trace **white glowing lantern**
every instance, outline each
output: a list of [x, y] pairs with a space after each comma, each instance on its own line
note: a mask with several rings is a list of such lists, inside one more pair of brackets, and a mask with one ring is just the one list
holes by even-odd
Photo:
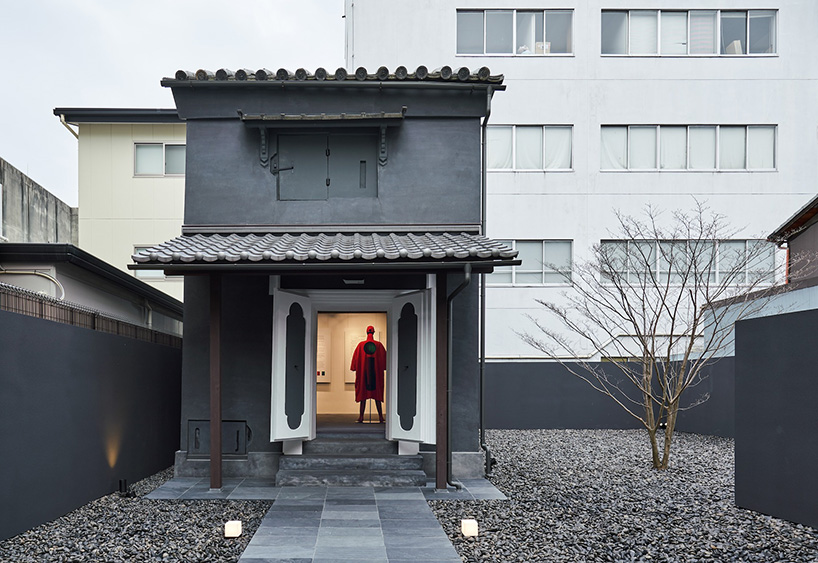
[[463, 535], [467, 537], [474, 537], [478, 536], [478, 524], [477, 520], [473, 519], [461, 519], [461, 530]]
[[224, 534], [226, 538], [231, 538], [240, 536], [242, 532], [242, 521], [228, 521], [225, 525], [225, 529]]

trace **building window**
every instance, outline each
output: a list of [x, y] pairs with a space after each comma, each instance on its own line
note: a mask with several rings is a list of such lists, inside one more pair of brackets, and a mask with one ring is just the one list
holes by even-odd
[[522, 56], [535, 55], [572, 54], [572, 10], [457, 10], [457, 54], [476, 55], [517, 55]]
[[572, 241], [568, 240], [500, 240], [518, 251], [518, 257], [523, 263], [519, 266], [505, 266], [496, 268], [487, 278], [487, 283], [493, 285], [529, 286], [534, 285], [557, 284], [566, 284], [571, 283]]
[[777, 10], [698, 10], [684, 11], [652, 10], [603, 10], [601, 18], [601, 51], [603, 55], [659, 56], [734, 55], [761, 55], [777, 53], [776, 30]]
[[700, 171], [759, 170], [776, 170], [776, 125], [661, 125], [634, 125], [630, 126], [601, 126], [600, 165], [601, 170], [642, 170], [665, 171], [693, 170]]
[[[681, 283], [692, 257], [700, 261], [700, 266], [691, 271], [691, 275], [702, 275], [704, 281], [717, 284], [728, 283], [737, 285], [762, 283], [771, 285], [775, 280], [775, 245], [765, 240], [750, 239], [746, 240], [690, 240], [658, 241], [654, 240], [632, 241], [601, 241], [600, 253], [606, 262], [602, 268], [616, 273], [618, 279], [631, 283], [637, 283], [648, 276], [655, 276], [659, 283]], [[603, 272], [603, 277], [608, 279], [612, 276]]]
[[487, 170], [572, 170], [572, 126], [540, 125], [518, 125], [516, 126], [488, 126], [487, 131]]
[[182, 144], [148, 143], [135, 143], [134, 148], [134, 176], [179, 176], [185, 174], [186, 145]]
[[[133, 270], [135, 277], [142, 279], [149, 280], [164, 280], [165, 278], [164, 272], [161, 270]], [[153, 246], [134, 246], [134, 254], [143, 251], [150, 250]]]

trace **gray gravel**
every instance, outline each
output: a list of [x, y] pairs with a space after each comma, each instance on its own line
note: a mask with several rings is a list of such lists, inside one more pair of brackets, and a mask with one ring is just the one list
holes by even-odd
[[[272, 501], [216, 500], [151, 500], [140, 498], [172, 477], [172, 468], [132, 485], [133, 497], [123, 497], [116, 493], [98, 499], [62, 517], [0, 543], [0, 561], [28, 563], [61, 562], [237, 562]], [[238, 538], [224, 539], [223, 527], [226, 520], [243, 520], [243, 534]]]
[[[575, 561], [738, 561], [789, 562], [818, 561], [818, 530], [741, 509], [734, 506], [734, 442], [729, 439], [678, 433], [671, 454], [671, 468], [660, 473], [652, 469], [645, 431], [579, 430], [496, 430], [487, 432], [488, 444], [498, 461], [490, 480], [509, 497], [508, 501], [433, 501], [429, 502], [464, 561], [545, 561], [552, 562]], [[477, 538], [463, 539], [459, 528], [461, 518], [477, 518], [482, 534]]]

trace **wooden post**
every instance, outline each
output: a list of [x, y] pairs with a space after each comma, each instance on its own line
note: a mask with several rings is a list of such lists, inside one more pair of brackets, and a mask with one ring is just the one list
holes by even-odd
[[448, 399], [447, 395], [448, 381], [448, 317], [447, 294], [447, 275], [445, 271], [436, 275], [436, 385], [436, 444], [435, 489], [446, 489], [448, 478], [447, 466], [449, 445], [448, 440]]
[[210, 311], [209, 324], [210, 328], [209, 351], [210, 399], [210, 489], [221, 489], [222, 485], [221, 424], [221, 375], [220, 352], [221, 296], [221, 274], [214, 273], [209, 276], [210, 286]]

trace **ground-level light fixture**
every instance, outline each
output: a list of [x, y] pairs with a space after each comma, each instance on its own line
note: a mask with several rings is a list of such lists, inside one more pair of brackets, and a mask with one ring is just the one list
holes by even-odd
[[478, 524], [477, 520], [473, 519], [461, 519], [461, 530], [463, 535], [467, 537], [478, 537]]
[[229, 521], [225, 523], [224, 534], [226, 538], [230, 538], [239, 537], [242, 532], [242, 522], [237, 520], [233, 521]]

